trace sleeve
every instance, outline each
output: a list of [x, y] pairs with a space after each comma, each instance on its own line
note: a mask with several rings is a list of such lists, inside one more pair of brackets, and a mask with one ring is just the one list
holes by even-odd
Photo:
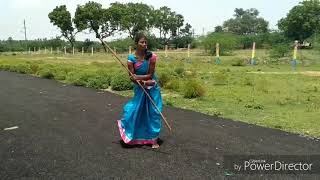
[[136, 59], [135, 59], [134, 55], [130, 54], [129, 56], [128, 54], [128, 62], [130, 62], [134, 64], [136, 63]]
[[151, 62], [156, 62], [157, 60], [157, 55], [154, 53], [153, 52], [151, 59], [150, 57]]

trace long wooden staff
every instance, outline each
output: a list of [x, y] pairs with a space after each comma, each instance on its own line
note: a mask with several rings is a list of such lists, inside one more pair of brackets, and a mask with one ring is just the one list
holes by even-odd
[[[171, 127], [164, 116], [163, 115], [155, 103], [152, 99], [151, 97], [145, 89], [141, 84], [140, 81], [136, 81], [137, 83], [147, 96], [151, 102], [160, 114], [163, 120], [170, 131], [172, 131], [172, 128]], [[134, 76], [130, 70], [129, 71], [128, 67], [123, 64], [120, 59], [116, 54], [109, 46], [108, 44], [103, 41], [102, 41], [104, 46], [108, 48], [108, 49], [114, 56], [122, 66], [130, 75], [131, 77], [135, 77]]]

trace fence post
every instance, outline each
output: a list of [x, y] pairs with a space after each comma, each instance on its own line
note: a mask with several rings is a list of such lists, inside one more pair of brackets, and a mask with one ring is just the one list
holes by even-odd
[[169, 46], [165, 45], [165, 57], [167, 58], [168, 57], [167, 52], [168, 47]]
[[294, 44], [293, 57], [291, 62], [292, 70], [295, 71], [296, 70], [297, 62], [297, 57], [298, 45], [298, 41], [296, 40]]
[[256, 43], [254, 42], [253, 41], [252, 52], [251, 60], [250, 64], [252, 65], [256, 65], [255, 54], [256, 47]]
[[218, 66], [220, 63], [220, 44], [218, 43], [216, 43], [216, 60], [215, 62]]

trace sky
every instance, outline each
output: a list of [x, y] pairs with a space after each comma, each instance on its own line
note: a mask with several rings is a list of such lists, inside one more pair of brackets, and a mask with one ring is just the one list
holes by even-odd
[[[191, 24], [195, 31], [195, 35], [201, 35], [208, 32], [213, 31], [215, 26], [221, 25], [224, 21], [233, 17], [235, 7], [236, 8], [242, 8], [246, 9], [251, 8], [256, 8], [260, 12], [259, 16], [265, 18], [269, 23], [269, 28], [273, 29], [277, 29], [277, 22], [287, 14], [291, 8], [299, 4], [302, 0], [233, 0], [164, 0], [116, 0], [121, 3], [134, 2], [141, 2], [152, 6], [157, 9], [163, 6], [167, 6], [177, 13], [184, 15], [185, 23]], [[26, 20], [27, 35], [27, 39], [32, 40], [30, 39], [46, 38], [50, 39], [60, 35], [59, 29], [51, 24], [47, 14], [57, 6], [62, 5], [66, 5], [73, 17], [76, 9], [77, 5], [83, 5], [90, 0], [0, 0], [0, 40], [5, 40], [11, 37], [15, 40], [24, 40], [24, 30], [23, 21]], [[94, 40], [94, 36], [87, 32], [78, 34], [76, 38], [78, 40], [83, 40], [87, 38]], [[92, 0], [99, 3], [108, 8], [110, 3], [115, 2], [115, 0]]]

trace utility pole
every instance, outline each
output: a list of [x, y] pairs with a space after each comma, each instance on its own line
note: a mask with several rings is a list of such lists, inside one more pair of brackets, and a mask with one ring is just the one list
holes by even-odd
[[192, 33], [193, 35], [193, 39], [195, 36], [195, 29], [193, 29]]
[[24, 18], [24, 31], [25, 37], [25, 41], [27, 41], [26, 27], [25, 20]]

